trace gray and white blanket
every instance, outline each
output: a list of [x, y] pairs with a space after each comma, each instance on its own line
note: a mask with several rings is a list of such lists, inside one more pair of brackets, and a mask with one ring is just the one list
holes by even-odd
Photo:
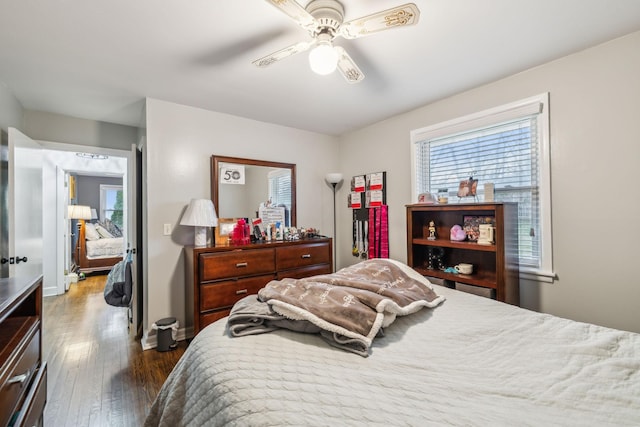
[[257, 295], [247, 296], [233, 307], [227, 324], [230, 335], [236, 337], [270, 332], [280, 328], [309, 333], [318, 333], [330, 344], [366, 357], [369, 353], [373, 339], [395, 320], [396, 316], [414, 313], [424, 307], [435, 307], [445, 299], [436, 294], [428, 281], [404, 264], [388, 259], [371, 259], [343, 269], [335, 273], [300, 279], [287, 279], [270, 281]]

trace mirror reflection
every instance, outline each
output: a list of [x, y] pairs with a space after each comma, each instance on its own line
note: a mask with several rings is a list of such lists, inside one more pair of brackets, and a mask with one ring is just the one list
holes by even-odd
[[255, 218], [267, 215], [280, 214], [284, 215], [284, 226], [296, 226], [295, 169], [295, 164], [219, 156], [212, 156], [212, 199], [220, 218]]

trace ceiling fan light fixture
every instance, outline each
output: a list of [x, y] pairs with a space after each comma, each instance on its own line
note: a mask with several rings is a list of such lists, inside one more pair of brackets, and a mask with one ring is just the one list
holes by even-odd
[[329, 41], [320, 41], [317, 46], [310, 51], [309, 58], [310, 66], [313, 72], [320, 75], [326, 75], [330, 74], [336, 70], [338, 61], [338, 53]]

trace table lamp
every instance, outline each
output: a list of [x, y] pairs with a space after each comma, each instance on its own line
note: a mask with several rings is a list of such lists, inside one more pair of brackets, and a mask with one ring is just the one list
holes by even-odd
[[180, 222], [181, 225], [194, 226], [195, 228], [195, 238], [194, 242], [195, 246], [207, 246], [207, 228], [218, 226], [218, 221], [214, 206], [212, 201], [208, 199], [192, 199], [189, 204]]

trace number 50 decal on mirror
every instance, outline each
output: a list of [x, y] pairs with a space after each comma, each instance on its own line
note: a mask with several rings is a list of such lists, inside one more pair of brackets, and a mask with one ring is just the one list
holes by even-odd
[[220, 168], [220, 183], [227, 184], [234, 184], [245, 185], [245, 169], [244, 165], [230, 164], [229, 162]]

